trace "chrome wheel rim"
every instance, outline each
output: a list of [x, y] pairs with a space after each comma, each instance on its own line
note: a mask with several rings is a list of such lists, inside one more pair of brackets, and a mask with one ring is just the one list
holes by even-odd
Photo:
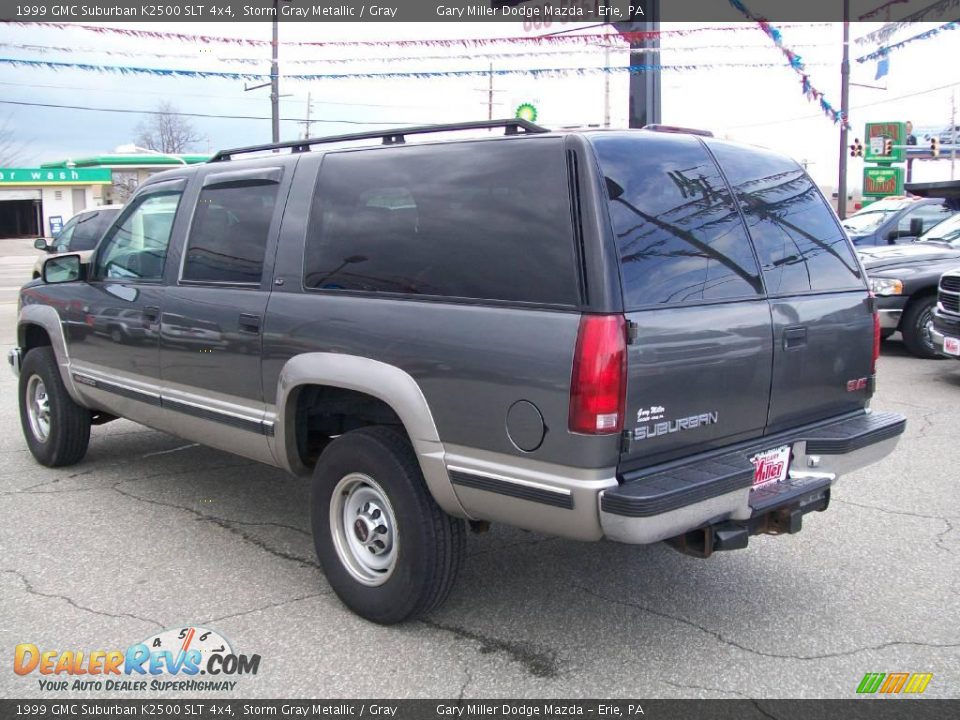
[[391, 503], [381, 486], [369, 476], [359, 473], [352, 473], [343, 477], [334, 488], [330, 509], [330, 524], [333, 541], [339, 560], [356, 580], [367, 586], [380, 586], [390, 578], [396, 564], [398, 545], [398, 534], [395, 516]]
[[32, 375], [29, 380], [26, 388], [25, 401], [30, 428], [33, 435], [39, 442], [46, 442], [50, 433], [50, 402], [44, 382], [38, 375]]

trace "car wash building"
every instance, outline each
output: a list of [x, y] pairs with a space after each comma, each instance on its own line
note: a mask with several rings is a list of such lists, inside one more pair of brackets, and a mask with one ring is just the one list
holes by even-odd
[[114, 153], [47, 163], [35, 168], [0, 168], [0, 238], [52, 236], [74, 215], [84, 210], [103, 205], [125, 202], [139, 184], [152, 174], [179, 166], [206, 162], [211, 156], [207, 154]]
[[112, 176], [109, 168], [10, 168], [0, 167], [0, 238], [11, 237], [36, 237], [53, 234], [67, 220], [81, 210], [104, 203], [98, 201], [103, 187], [112, 185]]

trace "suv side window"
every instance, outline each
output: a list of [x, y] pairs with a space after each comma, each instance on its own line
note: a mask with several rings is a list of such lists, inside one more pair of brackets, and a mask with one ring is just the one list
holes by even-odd
[[189, 282], [207, 282], [260, 285], [265, 252], [279, 186], [275, 180], [246, 179], [203, 187], [201, 191], [189, 235], [181, 280]]
[[303, 285], [309, 289], [342, 290], [574, 305], [579, 299], [565, 156], [559, 140], [522, 139], [328, 153], [323, 159], [307, 236]]
[[86, 251], [94, 248], [106, 228], [110, 217], [110, 213], [101, 211], [87, 214], [78, 221], [72, 237], [69, 242], [69, 250], [74, 251]]
[[629, 311], [647, 306], [757, 297], [762, 291], [756, 260], [734, 202], [714, 161], [695, 137], [651, 134], [639, 141], [636, 135], [602, 134], [592, 138], [607, 186], [609, 209], [619, 251], [625, 305]]
[[181, 190], [142, 194], [121, 215], [105, 237], [96, 258], [93, 277], [97, 279], [156, 280], [162, 279], [172, 227], [181, 196]]
[[707, 144], [716, 157], [733, 189], [747, 222], [747, 226], [759, 256], [768, 293], [772, 295], [817, 291], [832, 291], [863, 288], [859, 267], [847, 239], [832, 211], [802, 168], [792, 159], [766, 151], [709, 140]]

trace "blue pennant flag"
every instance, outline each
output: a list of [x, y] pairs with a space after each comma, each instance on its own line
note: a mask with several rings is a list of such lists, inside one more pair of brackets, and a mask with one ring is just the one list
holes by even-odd
[[887, 75], [889, 71], [889, 56], [885, 55], [880, 58], [878, 62], [875, 80], [878, 80]]

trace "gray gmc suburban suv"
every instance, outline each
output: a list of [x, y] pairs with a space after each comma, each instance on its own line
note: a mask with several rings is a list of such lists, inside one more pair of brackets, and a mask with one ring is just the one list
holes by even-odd
[[465, 529], [496, 522], [579, 540], [646, 544], [664, 540], [694, 556], [744, 547], [752, 533], [797, 533], [804, 513], [826, 510], [837, 477], [890, 454], [906, 426], [903, 416], [869, 411], [879, 342], [878, 317], [861, 266], [833, 211], [803, 170], [789, 158], [678, 129], [551, 132], [520, 119], [401, 129], [222, 151], [207, 164], [170, 170], [146, 180], [108, 230], [88, 263], [75, 254], [52, 258], [20, 295], [18, 346], [9, 356], [19, 379], [22, 428], [32, 454], [47, 467], [77, 463], [85, 454], [92, 425], [120, 417], [312, 478], [311, 513], [316, 550], [329, 582], [346, 605], [367, 619], [388, 624], [425, 614], [446, 598], [464, 557]]

